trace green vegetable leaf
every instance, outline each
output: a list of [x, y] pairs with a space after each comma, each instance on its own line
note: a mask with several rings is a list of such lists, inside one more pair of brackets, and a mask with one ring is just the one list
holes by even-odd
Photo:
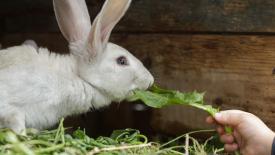
[[164, 106], [166, 106], [169, 101], [168, 97], [160, 95], [160, 94], [155, 93], [148, 91], [142, 91], [139, 90], [135, 91], [135, 96], [136, 98], [141, 100], [142, 101], [147, 105], [154, 108], [160, 108]]
[[204, 102], [204, 93], [199, 93], [195, 91], [193, 92], [183, 93], [178, 91], [162, 89], [155, 85], [149, 90], [145, 90], [147, 91], [141, 90], [136, 90], [134, 93], [134, 97], [133, 95], [132, 100], [140, 100], [146, 104], [147, 105], [154, 108], [160, 108], [171, 105], [183, 105], [190, 106], [203, 110], [207, 112], [214, 117], [215, 113], [219, 112], [219, 109], [214, 108], [210, 105], [205, 105]]
[[84, 139], [88, 136], [85, 134], [85, 130], [77, 129], [77, 130], [73, 132], [73, 136], [76, 138], [80, 139]]
[[[149, 90], [136, 90], [131, 98], [132, 101], [136, 100], [140, 100], [146, 104], [148, 106], [155, 108], [161, 108], [166, 106], [175, 105], [182, 105], [194, 107], [203, 110], [207, 112], [212, 116], [219, 112], [219, 109], [215, 108], [210, 105], [208, 105], [204, 104], [204, 93], [199, 93], [195, 91], [193, 92], [183, 93], [178, 91], [162, 89], [155, 85], [153, 85], [153, 87]], [[231, 134], [233, 130], [229, 127], [225, 127], [227, 133]]]

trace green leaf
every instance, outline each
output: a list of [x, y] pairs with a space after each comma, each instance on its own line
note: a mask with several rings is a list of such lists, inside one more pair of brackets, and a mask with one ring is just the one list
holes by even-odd
[[[136, 90], [131, 98], [133, 102], [133, 100], [140, 100], [146, 104], [148, 106], [155, 108], [161, 108], [166, 106], [175, 105], [180, 105], [189, 106], [203, 110], [210, 114], [212, 116], [219, 112], [219, 109], [215, 108], [210, 105], [205, 105], [204, 102], [204, 93], [199, 93], [195, 91], [193, 92], [184, 93], [177, 91], [173, 90], [169, 90], [161, 88], [155, 85], [150, 89], [148, 90]], [[230, 134], [231, 132], [232, 134], [232, 128], [228, 127], [226, 127], [226, 132]]]
[[77, 129], [77, 130], [73, 132], [73, 136], [76, 138], [81, 139], [85, 139], [86, 135], [84, 130]]
[[149, 90], [137, 90], [134, 92], [134, 96], [130, 98], [137, 100], [140, 100], [146, 104], [147, 105], [154, 108], [160, 108], [171, 105], [181, 105], [190, 106], [203, 110], [207, 112], [212, 116], [219, 111], [218, 109], [214, 108], [210, 105], [205, 105], [204, 102], [204, 93], [199, 93], [195, 91], [193, 92], [183, 93], [178, 91], [162, 89], [155, 85]]
[[169, 101], [168, 97], [160, 95], [160, 94], [155, 93], [148, 91], [142, 91], [139, 90], [135, 91], [135, 96], [136, 98], [141, 100], [142, 101], [147, 105], [154, 108], [160, 108], [167, 105], [168, 101]]

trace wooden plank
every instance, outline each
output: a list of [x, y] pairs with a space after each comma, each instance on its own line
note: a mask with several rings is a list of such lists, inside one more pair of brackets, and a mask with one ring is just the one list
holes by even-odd
[[[254, 113], [264, 120], [273, 129], [275, 129], [275, 79], [274, 75], [275, 59], [275, 36], [215, 35], [177, 35], [147, 34], [143, 35], [137, 34], [116, 34], [111, 37], [114, 42], [124, 46], [145, 63], [145, 64], [151, 71], [155, 77], [157, 82], [163, 87], [185, 91], [190, 91], [197, 90], [202, 92], [206, 91], [206, 101], [224, 109], [228, 109], [235, 108], [245, 110]], [[169, 107], [164, 109], [154, 110], [152, 120], [153, 127], [157, 130], [161, 130], [168, 133], [181, 133], [187, 129], [195, 129], [209, 127], [203, 122], [206, 114], [201, 111], [184, 107]], [[24, 39], [33, 38], [38, 39], [40, 45], [53, 47], [59, 51], [66, 51], [66, 43], [63, 39], [60, 34], [30, 34], [26, 35], [21, 34], [1, 37], [0, 42], [6, 47], [8, 43], [12, 44], [23, 41]]]
[[[172, 32], [176, 33], [191, 32], [270, 32], [275, 33], [275, 1], [269, 0], [263, 0], [259, 1], [251, 0], [168, 0], [134, 0], [128, 12], [116, 29], [116, 31], [123, 32]], [[33, 29], [42, 32], [48, 31], [57, 33], [58, 29], [56, 24], [52, 28], [52, 23], [55, 23], [55, 19], [53, 17], [53, 13], [51, 1], [39, 0], [34, 1], [28, 0], [16, 0], [14, 1], [4, 1], [0, 2], [0, 15], [6, 17], [6, 31], [9, 32], [33, 32]], [[103, 2], [102, 0], [87, 0], [87, 1], [92, 18], [98, 13]], [[17, 27], [23, 27], [21, 30]]]
[[51, 51], [53, 51], [57, 53], [68, 53], [68, 49], [67, 44], [68, 44], [65, 39], [61, 34], [62, 33], [45, 33], [41, 34], [37, 33], [13, 33], [15, 34], [4, 35], [0, 36], [0, 43], [1, 43], [3, 48], [6, 48], [12, 46], [16, 46], [22, 44], [25, 40], [30, 39], [34, 40], [40, 47], [45, 47], [49, 49]]

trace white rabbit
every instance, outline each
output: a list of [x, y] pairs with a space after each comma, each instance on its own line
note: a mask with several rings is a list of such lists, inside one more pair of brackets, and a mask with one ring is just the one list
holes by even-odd
[[50, 127], [56, 124], [60, 118], [76, 114], [84, 113], [88, 111], [92, 108], [96, 109], [108, 105], [113, 101], [119, 102], [132, 94], [134, 89], [147, 89], [154, 81], [152, 76], [139, 60], [132, 55], [126, 50], [119, 46], [108, 42], [111, 31], [125, 13], [130, 4], [131, 0], [106, 0], [106, 1], [101, 11], [91, 25], [89, 16], [85, 0], [53, 0], [55, 12], [59, 26], [64, 36], [69, 43], [70, 55], [62, 55], [51, 53], [46, 48], [40, 48], [37, 50], [31, 45], [23, 45], [0, 50], [0, 128], [8, 127], [19, 133], [27, 127], [42, 129]]

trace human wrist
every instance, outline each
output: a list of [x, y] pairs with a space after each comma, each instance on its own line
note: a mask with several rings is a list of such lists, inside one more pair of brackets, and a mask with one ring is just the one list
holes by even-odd
[[273, 134], [270, 135], [272, 140], [270, 140], [271, 142], [271, 146], [268, 146], [271, 148], [268, 150], [271, 150], [271, 154], [270, 152], [271, 155], [275, 155], [275, 135], [273, 131]]
[[275, 143], [274, 139], [275, 141], [274, 137], [275, 139], [275, 133], [271, 131], [267, 136], [268, 136], [267, 140], [266, 143], [267, 141], [266, 146], [268, 147], [265, 149], [269, 151], [265, 154], [270, 155], [275, 155]]

